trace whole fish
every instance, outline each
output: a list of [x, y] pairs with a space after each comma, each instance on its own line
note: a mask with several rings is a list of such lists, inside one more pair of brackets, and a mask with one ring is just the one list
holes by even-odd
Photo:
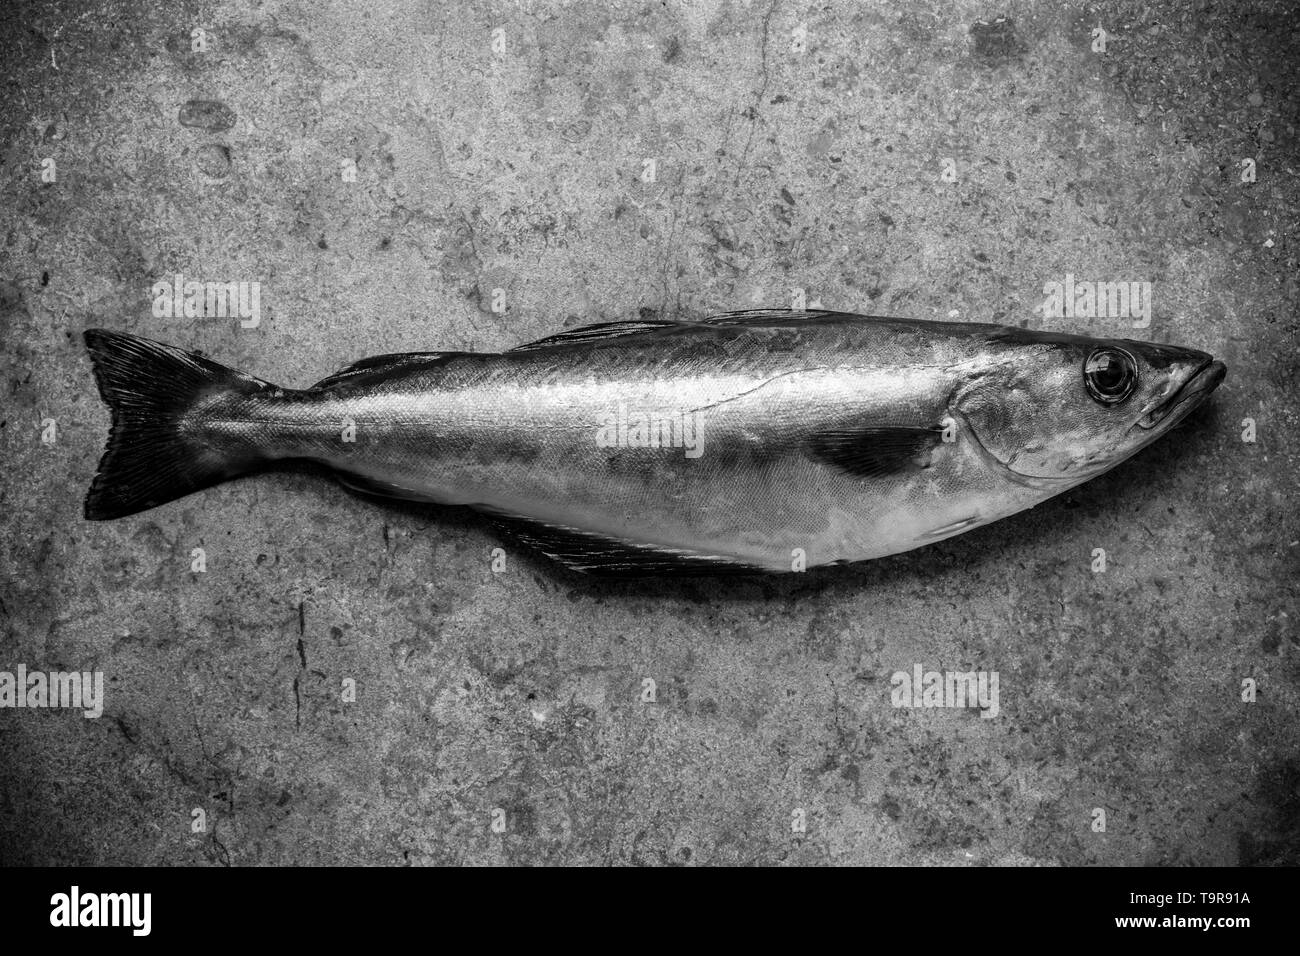
[[1024, 510], [1108, 470], [1168, 432], [1219, 386], [1226, 367], [1204, 352], [1152, 343], [1084, 337], [983, 324], [921, 321], [826, 312], [759, 311], [723, 314], [706, 320], [617, 322], [571, 330], [501, 353], [433, 352], [368, 357], [303, 390], [283, 389], [186, 351], [123, 333], [91, 329], [85, 337], [114, 427], [84, 507], [89, 520], [127, 516], [282, 459], [309, 459], [331, 467], [345, 485], [371, 494], [477, 508], [524, 542], [572, 568], [593, 572], [765, 570], [779, 572], [885, 556], [929, 544]]

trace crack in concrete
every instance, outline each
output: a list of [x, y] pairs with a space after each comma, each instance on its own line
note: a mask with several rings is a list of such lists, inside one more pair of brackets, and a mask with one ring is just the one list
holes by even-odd
[[741, 172], [748, 157], [756, 131], [759, 110], [770, 83], [770, 75], [768, 59], [771, 20], [781, 0], [773, 0], [762, 20], [762, 33], [760, 49], [760, 71], [761, 79], [759, 88], [755, 94], [753, 102], [746, 112], [754, 114], [748, 117], [750, 124], [749, 134], [737, 164], [735, 185], [739, 185]]

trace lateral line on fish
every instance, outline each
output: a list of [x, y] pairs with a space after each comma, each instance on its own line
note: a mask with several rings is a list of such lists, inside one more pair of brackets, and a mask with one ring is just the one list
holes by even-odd
[[708, 404], [697, 406], [690, 411], [697, 412], [713, 410], [739, 400], [760, 391], [780, 379], [796, 375], [828, 370], [830, 366], [812, 366], [806, 368], [794, 369], [774, 375], [760, 383], [728, 397]]
[[819, 372], [868, 374], [874, 371], [889, 370], [933, 369], [937, 368], [952, 369], [968, 363], [931, 364], [909, 363], [894, 365], [855, 365], [851, 366], [829, 365], [808, 366], [777, 373], [762, 382], [743, 391], [709, 404], [698, 406], [691, 410], [696, 412], [715, 409], [753, 394], [769, 386], [780, 379], [796, 375]]

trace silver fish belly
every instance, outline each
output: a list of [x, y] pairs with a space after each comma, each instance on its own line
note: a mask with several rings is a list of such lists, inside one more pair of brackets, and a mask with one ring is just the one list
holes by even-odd
[[[1167, 431], [1220, 382], [1224, 366], [1193, 350], [976, 325], [815, 313], [760, 312], [727, 314], [702, 322], [615, 323], [567, 332], [502, 354], [425, 353], [367, 359], [305, 390], [284, 390], [168, 347], [110, 333], [87, 333], [102, 392], [118, 427], [86, 505], [89, 518], [126, 515], [274, 460], [305, 457], [333, 467], [345, 484], [374, 494], [477, 508], [529, 545], [580, 571], [649, 572], [668, 569], [788, 571], [884, 556], [928, 544], [1023, 510], [1105, 471]], [[170, 481], [130, 482], [129, 463], [151, 453], [167, 465]], [[197, 366], [169, 376], [174, 394], [141, 400], [163, 361]], [[172, 435], [139, 421], [134, 430], [154, 448], [129, 443], [134, 417], [166, 415]], [[119, 495], [117, 472], [134, 491]]]

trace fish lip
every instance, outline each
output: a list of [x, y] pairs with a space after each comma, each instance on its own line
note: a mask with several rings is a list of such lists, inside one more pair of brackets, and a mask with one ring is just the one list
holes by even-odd
[[1218, 387], [1226, 375], [1226, 365], [1222, 362], [1207, 357], [1206, 361], [1190, 376], [1176, 392], [1141, 417], [1136, 424], [1140, 428], [1149, 430], [1167, 422], [1170, 428], [1184, 418]]

